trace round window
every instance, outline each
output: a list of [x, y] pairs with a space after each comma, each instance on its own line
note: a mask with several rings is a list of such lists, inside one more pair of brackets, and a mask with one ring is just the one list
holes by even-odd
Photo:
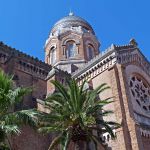
[[139, 106], [146, 112], [150, 112], [150, 88], [147, 82], [140, 77], [138, 76], [132, 76], [130, 79], [129, 83], [130, 87], [131, 94], [134, 99]]

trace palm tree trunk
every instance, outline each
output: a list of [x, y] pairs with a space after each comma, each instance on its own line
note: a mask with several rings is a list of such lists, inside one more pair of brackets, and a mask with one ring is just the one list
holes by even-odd
[[90, 142], [88, 140], [86, 143], [86, 150], [90, 150]]
[[95, 143], [91, 141], [87, 141], [86, 144], [86, 150], [97, 150], [97, 143]]
[[85, 149], [84, 142], [82, 141], [77, 141], [75, 144], [75, 150], [84, 150]]
[[6, 135], [6, 139], [9, 147], [11, 149], [9, 150], [13, 150], [10, 140], [8, 136], [9, 135]]

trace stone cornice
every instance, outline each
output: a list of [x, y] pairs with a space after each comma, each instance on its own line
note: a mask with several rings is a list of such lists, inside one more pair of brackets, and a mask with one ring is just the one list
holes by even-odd
[[114, 45], [115, 50], [119, 51], [120, 50], [125, 50], [135, 48], [135, 46], [131, 44], [126, 44], [128, 45], [124, 45], [118, 46], [120, 45]]
[[141, 52], [138, 48], [131, 48], [133, 49], [126, 50], [118, 51], [117, 58], [117, 63], [123, 64], [126, 65], [133, 64], [137, 65], [149, 75], [150, 75], [150, 63], [146, 58]]
[[85, 63], [85, 60], [81, 59], [70, 59], [68, 60], [61, 60], [54, 65], [55, 66], [69, 64], [74, 64]]
[[99, 72], [98, 69], [98, 68], [102, 68], [101, 71], [101, 72], [109, 68], [116, 63], [122, 64], [125, 65], [125, 64], [128, 65], [132, 63], [135, 64], [135, 62], [141, 66], [141, 67], [146, 73], [150, 75], [150, 65], [149, 61], [148, 61], [137, 47], [137, 46], [130, 44], [129, 45], [117, 46], [113, 44], [110, 47], [103, 52], [98, 55], [90, 61], [88, 62], [75, 72], [72, 75], [72, 77], [77, 78], [85, 78], [89, 74], [93, 72]]
[[88, 62], [84, 65], [83, 66], [83, 67], [79, 69], [74, 73], [73, 72], [72, 77], [77, 78], [83, 77], [87, 74], [91, 74], [89, 73], [93, 72], [99, 68], [101, 68], [101, 71], [100, 72], [104, 71], [105, 69], [109, 69], [108, 68], [116, 63], [116, 58], [115, 60], [116, 54], [116, 53], [114, 49], [113, 45], [110, 47], [105, 51], [101, 53], [94, 58], [90, 61]]

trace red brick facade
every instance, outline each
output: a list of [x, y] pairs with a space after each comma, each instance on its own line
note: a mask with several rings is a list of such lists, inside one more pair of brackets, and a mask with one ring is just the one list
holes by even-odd
[[[50, 80], [58, 80], [65, 85], [66, 79], [71, 77], [77, 79], [80, 85], [86, 78], [88, 80], [90, 85], [94, 88], [103, 83], [106, 83], [112, 88], [108, 91], [99, 96], [102, 98], [113, 96], [115, 102], [107, 106], [106, 109], [110, 109], [114, 111], [113, 115], [104, 119], [116, 121], [121, 124], [121, 128], [114, 131], [117, 136], [117, 140], [111, 140], [110, 135], [106, 134], [103, 137], [107, 145], [107, 149], [116, 150], [150, 150], [150, 63], [142, 54], [137, 46], [136, 40], [131, 40], [128, 45], [122, 46], [111, 45], [105, 52], [99, 54], [99, 43], [91, 26], [86, 21], [79, 17], [75, 17], [71, 15], [61, 20], [53, 27], [51, 32], [45, 45], [45, 63], [39, 60], [5, 45], [1, 41], [0, 46], [0, 66], [6, 73], [14, 75], [14, 80], [17, 86], [30, 86], [34, 88], [33, 93], [25, 97], [23, 103], [16, 107], [24, 109], [38, 107], [40, 110], [48, 112], [48, 110], [43, 108], [42, 103], [37, 103], [38, 99], [44, 99], [49, 94], [55, 91], [55, 87], [50, 82]], [[47, 150], [51, 139], [50, 135], [46, 136], [40, 135], [34, 130], [28, 127], [23, 127], [23, 131], [21, 135], [12, 138], [12, 145], [14, 146], [14, 150]], [[69, 46], [67, 50], [68, 42], [72, 42]], [[139, 87], [139, 92], [135, 89]], [[145, 100], [141, 97], [145, 95]], [[51, 67], [51, 65], [56, 67]]]

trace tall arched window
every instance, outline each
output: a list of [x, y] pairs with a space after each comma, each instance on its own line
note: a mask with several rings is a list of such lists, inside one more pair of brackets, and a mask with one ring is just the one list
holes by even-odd
[[69, 41], [68, 43], [67, 41], [66, 48], [66, 57], [68, 58], [75, 57], [77, 53], [77, 49], [76, 44], [74, 41]]
[[88, 45], [87, 48], [87, 56], [90, 61], [94, 56], [94, 49], [92, 45]]
[[55, 63], [56, 59], [56, 51], [55, 47], [52, 47], [50, 51], [50, 63], [53, 64]]

